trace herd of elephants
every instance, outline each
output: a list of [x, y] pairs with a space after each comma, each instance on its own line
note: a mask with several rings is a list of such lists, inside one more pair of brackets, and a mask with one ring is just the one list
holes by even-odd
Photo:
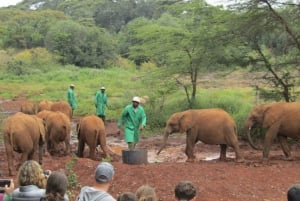
[[[5, 119], [2, 130], [8, 164], [8, 171], [10, 176], [14, 175], [14, 171], [19, 167], [13, 165], [14, 156], [14, 152], [21, 153], [21, 159], [20, 164], [27, 160], [38, 158], [39, 162], [42, 163], [43, 154], [47, 151], [51, 156], [59, 152], [57, 147], [60, 143], [64, 143], [64, 154], [70, 154], [70, 148], [72, 109], [66, 101], [58, 101], [54, 102], [43, 100], [36, 106], [30, 102], [24, 102], [21, 107], [21, 111], [14, 114]], [[186, 133], [186, 147], [185, 152], [188, 162], [192, 162], [196, 159], [193, 151], [195, 144], [199, 141], [207, 144], [220, 145], [220, 160], [226, 160], [226, 152], [227, 146], [232, 147], [236, 156], [235, 158], [236, 162], [244, 162], [243, 154], [240, 151], [236, 124], [232, 117], [225, 110], [218, 108], [210, 109], [193, 109], [175, 113], [170, 116], [166, 124], [162, 145], [157, 153], [158, 154], [166, 147], [169, 134], [178, 132]], [[289, 137], [295, 139], [300, 138], [300, 102], [273, 102], [255, 106], [250, 112], [244, 126], [249, 130], [247, 134], [251, 147], [257, 148], [253, 142], [250, 135], [253, 128], [260, 127], [265, 130], [265, 137], [263, 147], [263, 161], [268, 161], [269, 153], [273, 140], [277, 138], [285, 155], [287, 160], [292, 160], [291, 153], [287, 139]], [[95, 150], [99, 144], [106, 158], [110, 155], [110, 150], [106, 144], [105, 124], [103, 123], [102, 119], [94, 115], [88, 115], [81, 118], [76, 127], [76, 131], [78, 139], [78, 150], [76, 154], [80, 157], [83, 157], [84, 148], [87, 144], [89, 148], [89, 157], [95, 160]]]

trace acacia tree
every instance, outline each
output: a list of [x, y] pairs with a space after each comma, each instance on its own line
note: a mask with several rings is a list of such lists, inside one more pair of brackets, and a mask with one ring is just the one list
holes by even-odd
[[[285, 5], [280, 2], [264, 0], [256, 1], [248, 1], [248, 4], [237, 7], [243, 11], [238, 14], [234, 25], [234, 29], [239, 36], [244, 38], [246, 44], [257, 54], [252, 54], [249, 58], [252, 64], [253, 70], [261, 70], [265, 69], [266, 73], [263, 78], [271, 85], [271, 90], [262, 90], [264, 94], [268, 99], [272, 93], [272, 99], [280, 100], [283, 97], [286, 102], [293, 101], [296, 95], [293, 90], [295, 83], [293, 72], [299, 62], [299, 38], [295, 37], [299, 34], [298, 19], [298, 9], [294, 9], [293, 4], [289, 4]], [[294, 52], [298, 48], [298, 53]], [[276, 9], [272, 8], [277, 5]]]
[[[126, 33], [131, 33], [129, 38], [127, 38], [127, 43], [131, 45], [128, 49], [128, 57], [133, 60], [138, 64], [149, 61], [153, 61], [161, 68], [167, 69], [167, 76], [175, 80], [177, 84], [184, 88], [189, 109], [194, 108], [196, 99], [198, 79], [199, 71], [203, 71], [214, 70], [223, 66], [228, 59], [227, 55], [223, 53], [229, 41], [222, 40], [223, 35], [228, 31], [224, 19], [229, 13], [218, 8], [209, 6], [203, 1], [181, 1], [171, 6], [169, 12], [164, 14], [156, 21], [148, 21], [144, 19], [139, 19], [130, 23], [127, 27]], [[142, 21], [147, 23], [141, 23]]]

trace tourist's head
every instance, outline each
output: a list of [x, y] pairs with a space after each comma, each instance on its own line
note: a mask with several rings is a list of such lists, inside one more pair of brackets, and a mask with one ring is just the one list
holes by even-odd
[[110, 182], [113, 178], [114, 174], [114, 168], [110, 163], [106, 162], [102, 162], [97, 166], [95, 174], [95, 180], [99, 183], [106, 183]]
[[195, 186], [189, 181], [182, 181], [178, 183], [175, 188], [175, 196], [177, 200], [183, 200], [187, 201], [192, 200], [196, 195], [196, 191], [197, 193]]
[[33, 160], [27, 160], [29, 161], [25, 161], [21, 166], [18, 171], [18, 182], [20, 186], [33, 185], [35, 185], [40, 188], [45, 188], [46, 186], [46, 178], [41, 167], [38, 162], [37, 162]]
[[300, 184], [295, 184], [291, 186], [288, 190], [287, 195], [288, 201], [300, 201]]
[[136, 192], [136, 196], [137, 196], [139, 201], [156, 201], [158, 200], [156, 194], [155, 189], [148, 185], [143, 185], [139, 187]]

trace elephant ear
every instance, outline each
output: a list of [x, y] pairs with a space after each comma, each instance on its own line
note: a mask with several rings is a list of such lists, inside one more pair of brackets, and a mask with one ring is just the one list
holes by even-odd
[[268, 107], [264, 112], [264, 116], [263, 125], [264, 128], [268, 128], [273, 125], [277, 122], [280, 122], [280, 119], [284, 113], [283, 109], [281, 105], [277, 105], [279, 106]]
[[192, 111], [188, 110], [187, 112], [182, 113], [182, 114], [181, 118], [180, 116], [178, 122], [180, 131], [178, 132], [182, 133], [186, 132], [193, 127]]

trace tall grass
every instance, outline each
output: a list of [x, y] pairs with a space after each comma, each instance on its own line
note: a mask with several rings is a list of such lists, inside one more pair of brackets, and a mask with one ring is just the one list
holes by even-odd
[[[71, 83], [75, 84], [75, 93], [78, 103], [78, 107], [75, 111], [74, 115], [79, 115], [81, 116], [95, 113], [94, 96], [101, 86], [105, 86], [108, 97], [108, 102], [107, 119], [118, 119], [124, 107], [131, 102], [132, 96], [142, 96], [147, 95], [149, 100], [144, 106], [147, 116], [150, 133], [155, 129], [162, 129], [170, 115], [175, 112], [182, 111], [188, 109], [185, 92], [180, 87], [163, 94], [157, 92], [162, 89], [160, 85], [156, 85], [156, 81], [146, 82], [144, 80], [147, 75], [151, 77], [151, 73], [148, 74], [143, 71], [132, 68], [124, 68], [116, 67], [108, 69], [101, 69], [79, 68], [72, 66], [65, 66], [60, 68], [54, 67], [45, 73], [29, 74], [19, 76], [10, 74], [3, 72], [0, 76], [0, 96], [8, 99], [21, 96], [24, 96], [33, 101], [39, 101], [45, 99], [53, 101], [60, 100], [67, 100], [67, 91]], [[209, 88], [205, 89], [199, 88], [197, 93], [196, 108], [222, 108], [231, 114], [237, 123], [239, 131], [239, 133], [243, 133], [243, 124], [254, 102], [255, 95], [250, 88], [219, 89], [213, 88]]]

